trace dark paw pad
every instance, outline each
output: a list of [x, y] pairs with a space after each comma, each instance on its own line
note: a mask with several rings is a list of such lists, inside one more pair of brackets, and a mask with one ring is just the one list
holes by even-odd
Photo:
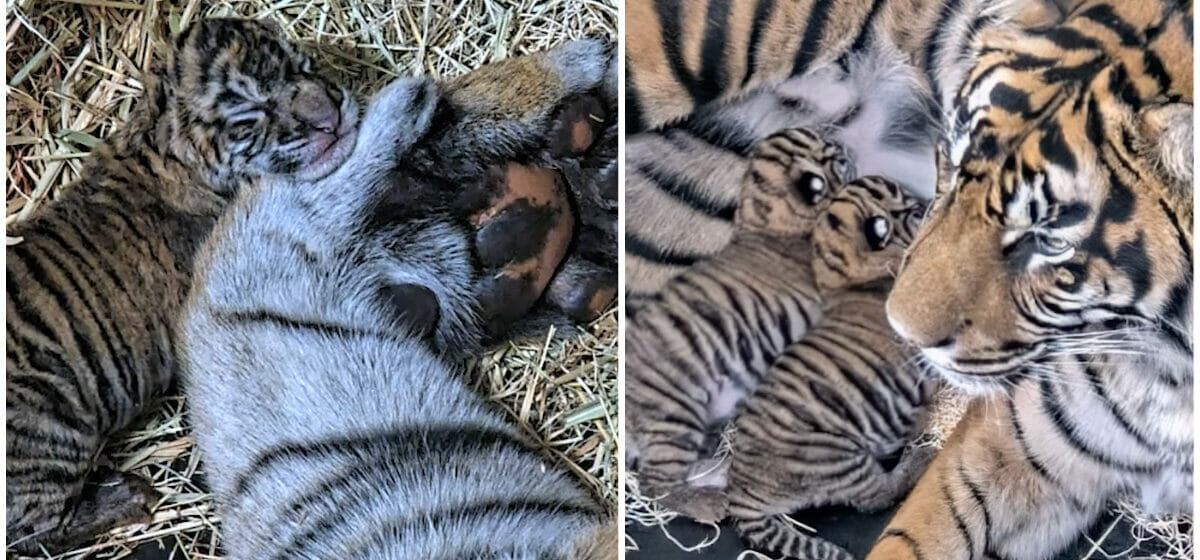
[[494, 216], [494, 218], [476, 232], [476, 249], [481, 263], [486, 267], [501, 267], [510, 262], [526, 260], [537, 255], [546, 245], [555, 228], [559, 226], [559, 210], [550, 206], [536, 206], [527, 199], [520, 199]]
[[381, 297], [384, 303], [393, 310], [398, 321], [412, 329], [413, 333], [419, 336], [427, 336], [435, 330], [440, 317], [440, 309], [439, 302], [435, 293], [427, 287], [410, 283], [385, 285], [381, 290]]
[[580, 323], [590, 323], [606, 312], [616, 298], [617, 286], [616, 279], [610, 274], [598, 273], [594, 275], [581, 277], [563, 274], [556, 278], [551, 287], [549, 296], [552, 302], [564, 311], [571, 320]]
[[527, 265], [530, 270], [523, 274], [521, 270], [513, 268], [487, 278], [481, 283], [478, 300], [480, 316], [492, 334], [498, 334], [506, 331], [530, 309], [540, 296], [542, 289], [532, 272], [532, 266]]
[[583, 95], [567, 101], [552, 127], [549, 140], [551, 155], [555, 157], [576, 156], [588, 151], [599, 137], [606, 125], [607, 115], [601, 100], [593, 95]]

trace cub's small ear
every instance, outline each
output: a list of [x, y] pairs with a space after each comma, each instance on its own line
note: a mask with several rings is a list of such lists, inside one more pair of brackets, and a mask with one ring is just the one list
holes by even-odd
[[1137, 114], [1137, 123], [1141, 150], [1154, 164], [1156, 171], [1176, 189], [1182, 189], [1178, 194], [1190, 197], [1193, 177], [1193, 140], [1194, 136], [1193, 105], [1188, 103], [1164, 103], [1145, 107]]
[[255, 20], [270, 32], [275, 34], [280, 37], [285, 37], [286, 35], [284, 29], [280, 23], [274, 19], [270, 18], [260, 18]]

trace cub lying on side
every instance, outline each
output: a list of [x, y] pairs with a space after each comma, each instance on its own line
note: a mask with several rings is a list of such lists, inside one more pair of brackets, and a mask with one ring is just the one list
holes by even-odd
[[6, 296], [6, 525], [9, 549], [26, 553], [59, 552], [112, 527], [145, 519], [158, 496], [142, 478], [96, 466], [106, 440], [145, 412], [175, 379], [174, 331], [189, 285], [194, 256], [228, 202], [243, 185], [261, 175], [292, 175], [313, 180], [332, 171], [349, 155], [359, 110], [350, 94], [315, 73], [312, 61], [286, 41], [276, 27], [255, 20], [215, 19], [196, 22], [183, 31], [162, 60], [144, 74], [145, 92], [131, 116], [87, 161], [78, 182], [6, 232], [24, 241], [6, 248], [8, 288]]
[[[339, 170], [320, 182], [270, 181], [239, 199], [218, 226], [202, 257], [182, 328], [184, 367], [197, 438], [221, 512], [229, 558], [392, 558], [425, 557], [572, 558], [616, 551], [615, 530], [594, 501], [563, 472], [546, 464], [520, 441], [519, 432], [468, 388], [440, 352], [472, 346], [483, 330], [476, 316], [468, 233], [444, 211], [401, 212], [406, 196], [419, 200], [423, 183], [406, 176], [408, 151], [430, 131], [440, 93], [430, 82], [400, 79], [380, 93], [365, 114], [353, 155]], [[593, 43], [573, 43], [550, 60], [571, 93], [597, 87], [608, 59]], [[432, 348], [426, 338], [436, 331]]]

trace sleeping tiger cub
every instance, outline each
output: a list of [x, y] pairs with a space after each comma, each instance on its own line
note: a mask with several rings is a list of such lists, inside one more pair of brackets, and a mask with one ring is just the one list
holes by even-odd
[[[335, 173], [316, 182], [269, 180], [241, 195], [220, 223], [202, 256], [182, 327], [182, 355], [197, 441], [221, 514], [229, 558], [616, 558], [616, 526], [566, 472], [550, 466], [523, 442], [519, 431], [471, 391], [449, 359], [479, 339], [484, 328], [476, 316], [471, 231], [456, 220], [454, 205], [438, 204], [442, 185], [413, 170], [433, 168], [420, 144], [435, 136], [443, 91], [426, 80], [401, 79], [386, 87], [367, 107], [352, 157]], [[544, 72], [526, 78], [557, 86], [561, 102], [596, 87], [603, 77], [609, 54], [593, 42], [575, 42], [538, 58]], [[520, 188], [546, 193], [555, 177], [526, 169]], [[488, 138], [473, 134], [456, 140], [464, 150]], [[486, 95], [505, 90], [477, 82], [473, 94]], [[454, 153], [445, 154], [446, 174], [456, 175]]]
[[147, 484], [133, 476], [94, 468], [105, 439], [140, 415], [172, 382], [176, 368], [174, 323], [187, 293], [194, 254], [230, 198], [255, 177], [278, 174], [313, 179], [324, 176], [346, 159], [357, 120], [356, 104], [347, 92], [315, 74], [311, 60], [290, 46], [272, 26], [250, 21], [215, 19], [193, 24], [178, 37], [171, 52], [143, 77], [145, 92], [131, 119], [95, 150], [83, 169], [82, 179], [7, 233], [24, 241], [7, 247], [6, 344], [6, 524], [9, 549], [27, 553], [60, 550], [117, 525], [145, 518], [156, 497]]
[[937, 201], [901, 268], [886, 308], [893, 327], [951, 382], [983, 394], [888, 526], [869, 557], [874, 560], [999, 558], [1037, 560], [1051, 558], [1091, 524], [1109, 498], [1133, 494], [1151, 512], [1190, 512], [1193, 501], [1192, 230], [1193, 43], [1191, 6], [1168, 1], [1127, 2], [1094, 0], [1081, 4], [1062, 25], [1039, 30], [985, 34], [980, 56], [957, 99], [953, 135]]
[[[906, 454], [894, 470], [881, 466], [915, 436], [917, 420], [929, 396], [916, 368], [907, 367], [910, 356], [895, 342], [882, 310], [890, 277], [919, 222], [923, 206], [890, 181], [868, 176], [838, 187], [845, 169], [834, 147], [810, 131], [796, 128], [773, 136], [758, 146], [743, 187], [746, 191], [738, 215], [739, 228], [725, 251], [669, 281], [660, 298], [640, 311], [627, 328], [627, 428], [641, 487], [665, 506], [702, 520], [717, 521], [725, 516], [724, 501], [739, 530], [754, 545], [800, 558], [849, 558], [836, 546], [800, 533], [779, 516], [793, 510], [830, 504], [850, 504], [867, 510], [883, 507], [908, 490], [927, 462], [928, 454]], [[729, 472], [702, 464], [706, 432], [732, 418], [735, 427]]]

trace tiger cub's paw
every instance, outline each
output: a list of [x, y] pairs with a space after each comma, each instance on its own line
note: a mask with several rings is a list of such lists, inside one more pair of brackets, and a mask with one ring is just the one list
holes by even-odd
[[659, 500], [660, 505], [701, 523], [717, 523], [725, 519], [728, 514], [729, 501], [723, 489], [716, 487], [701, 487], [681, 486]]
[[133, 474], [102, 469], [90, 477], [76, 506], [72, 531], [78, 536], [66, 539], [76, 542], [118, 527], [150, 522], [152, 509], [161, 497], [146, 480]]

